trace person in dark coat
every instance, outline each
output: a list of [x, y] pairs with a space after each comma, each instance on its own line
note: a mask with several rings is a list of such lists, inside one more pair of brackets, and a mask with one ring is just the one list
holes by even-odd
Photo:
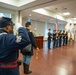
[[29, 67], [31, 59], [31, 58], [33, 55], [33, 46], [36, 50], [40, 50], [39, 49], [37, 46], [34, 36], [32, 32], [30, 32], [31, 24], [31, 22], [27, 22], [26, 24], [25, 22], [25, 26], [27, 30], [29, 36], [32, 46], [31, 47], [31, 51], [29, 52], [22, 52], [23, 56], [23, 62], [24, 72], [25, 74], [29, 74], [33, 72], [30, 70], [29, 71]]
[[56, 30], [54, 30], [53, 35], [53, 48], [57, 47], [56, 46]]
[[60, 30], [59, 35], [59, 47], [63, 46], [62, 45], [62, 30]]
[[66, 34], [64, 29], [63, 31], [63, 46], [67, 45], [66, 44]]
[[58, 47], [59, 46], [58, 41], [59, 40], [58, 31], [56, 33], [55, 45], [55, 47]]
[[51, 31], [50, 33], [51, 29], [48, 29], [48, 49], [50, 49], [51, 39]]
[[19, 35], [17, 36], [16, 36], [12, 34], [13, 32], [13, 25], [14, 25], [11, 19], [12, 18], [2, 17], [0, 19], [0, 75], [21, 75], [19, 73], [19, 69], [17, 61], [18, 61], [18, 51], [23, 48], [27, 45], [30, 44], [30, 40], [26, 29], [24, 28], [19, 24], [17, 24], [15, 25], [17, 30], [18, 30]]
[[68, 42], [68, 35], [67, 31], [65, 35], [66, 37], [66, 43], [65, 43], [67, 46]]

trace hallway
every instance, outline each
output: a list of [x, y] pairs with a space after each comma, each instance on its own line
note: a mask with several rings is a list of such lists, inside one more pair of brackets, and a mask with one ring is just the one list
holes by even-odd
[[[48, 50], [47, 47], [47, 42], [44, 42], [44, 48], [42, 49], [40, 49], [40, 51], [38, 55], [38, 59], [36, 59], [36, 51], [34, 52], [34, 56], [33, 56], [31, 61], [30, 68], [32, 71], [32, 73], [28, 75], [76, 75], [76, 42], [75, 44], [71, 44], [66, 46], [59, 47], [52, 50]], [[20, 69], [20, 75], [26, 75], [24, 74], [23, 73], [23, 67], [21, 64]], [[23, 55], [20, 55], [20, 60], [22, 56]]]

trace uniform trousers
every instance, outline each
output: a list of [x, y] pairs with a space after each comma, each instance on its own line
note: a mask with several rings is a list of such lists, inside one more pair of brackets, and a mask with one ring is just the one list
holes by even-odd
[[0, 75], [20, 75], [19, 72], [19, 67], [18, 66], [14, 68], [0, 68]]

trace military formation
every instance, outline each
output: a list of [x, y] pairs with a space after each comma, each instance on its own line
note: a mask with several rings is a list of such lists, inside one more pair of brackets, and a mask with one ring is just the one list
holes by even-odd
[[54, 30], [52, 34], [51, 31], [51, 29], [49, 29], [48, 36], [48, 49], [52, 48], [50, 46], [52, 45], [50, 45], [52, 41], [53, 43], [53, 48], [64, 46], [68, 44], [68, 33], [64, 30], [59, 30], [61, 31]]

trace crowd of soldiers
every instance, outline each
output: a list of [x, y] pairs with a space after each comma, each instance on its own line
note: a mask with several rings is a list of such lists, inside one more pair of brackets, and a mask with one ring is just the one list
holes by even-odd
[[63, 46], [67, 45], [68, 41], [68, 35], [66, 31], [64, 30], [60, 30], [59, 32], [55, 30], [54, 29], [53, 33], [49, 32], [52, 30], [50, 29], [49, 28], [48, 37], [48, 49], [50, 49], [50, 43], [53, 42], [53, 48], [60, 47], [63, 45]]

